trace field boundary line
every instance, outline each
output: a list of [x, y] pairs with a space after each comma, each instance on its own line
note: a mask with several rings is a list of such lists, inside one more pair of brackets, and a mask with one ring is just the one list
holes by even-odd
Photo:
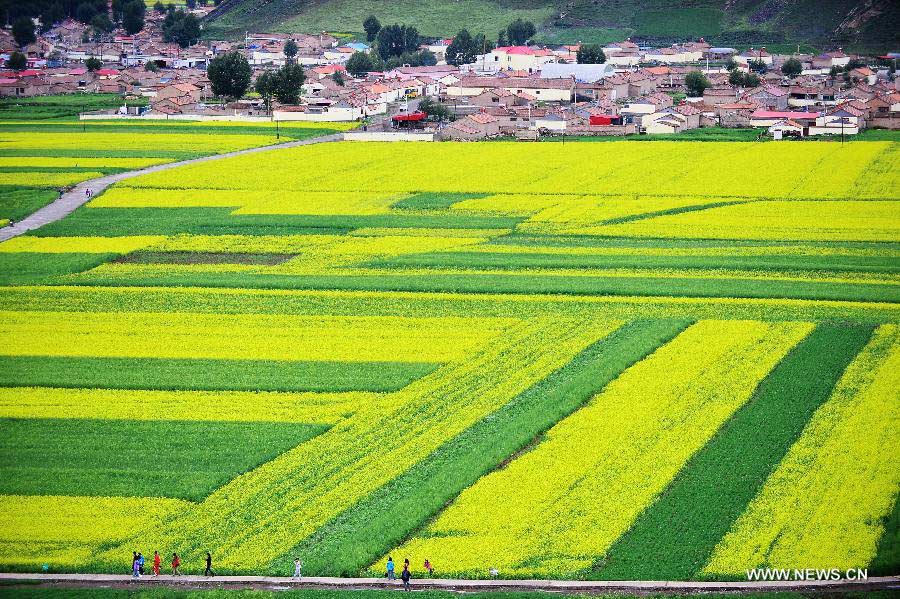
[[61, 219], [92, 199], [86, 196], [85, 191], [90, 188], [95, 196], [117, 182], [143, 175], [191, 164], [206, 162], [248, 154], [313, 144], [339, 141], [343, 138], [341, 132], [312, 138], [251, 148], [185, 160], [165, 163], [134, 170], [112, 174], [78, 183], [73, 189], [61, 195], [58, 199], [12, 225], [0, 229], [0, 243], [7, 240]]
[[[568, 594], [582, 594], [620, 592], [643, 593], [698, 593], [725, 592], [744, 593], [811, 590], [823, 592], [900, 589], [900, 575], [854, 580], [754, 581], [589, 581], [492, 579], [488, 580], [446, 579], [412, 579], [412, 588], [461, 592], [508, 591], [543, 591]], [[212, 577], [189, 575], [174, 577], [170, 575], [146, 576], [136, 579], [126, 574], [86, 574], [0, 573], [0, 579], [6, 587], [19, 581], [30, 586], [35, 583], [55, 586], [92, 587], [126, 586], [155, 587], [188, 589], [211, 588], [237, 588], [274, 589], [301, 588], [343, 590], [374, 589], [400, 589], [400, 581], [388, 581], [383, 578], [306, 577], [300, 578], [256, 576], [220, 576]]]

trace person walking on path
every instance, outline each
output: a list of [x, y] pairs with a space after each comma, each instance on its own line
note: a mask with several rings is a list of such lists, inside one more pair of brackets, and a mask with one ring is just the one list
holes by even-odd
[[139, 565], [138, 556], [137, 552], [133, 552], [132, 573], [133, 578], [140, 578]]
[[294, 569], [293, 578], [302, 578], [302, 566], [303, 562], [298, 556], [294, 561]]
[[215, 576], [215, 574], [211, 567], [212, 561], [211, 553], [207, 551], [206, 562], [205, 576]]
[[159, 551], [155, 551], [153, 562], [153, 576], [159, 576], [160, 572], [161, 562], [161, 558], [158, 552]]
[[426, 558], [423, 565], [424, 569], [428, 572], [430, 578], [433, 574], [433, 567], [429, 560], [429, 559]]
[[386, 567], [387, 571], [387, 580], [396, 580], [395, 573], [395, 568], [394, 563], [391, 556], [389, 556]]
[[138, 551], [137, 561], [138, 559], [138, 570], [140, 575], [142, 575], [146, 572], [144, 571], [145, 559], [140, 551], [139, 553]]
[[172, 566], [173, 576], [180, 575], [179, 569], [181, 561], [177, 553], [173, 553], [171, 565]]
[[411, 572], [410, 574], [408, 559], [407, 559], [404, 565], [403, 572], [402, 570], [401, 577], [403, 584], [404, 590], [410, 591], [410, 586]]

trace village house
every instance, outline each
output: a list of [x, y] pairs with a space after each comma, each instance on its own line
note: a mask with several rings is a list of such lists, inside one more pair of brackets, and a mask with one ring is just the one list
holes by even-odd
[[615, 74], [614, 68], [608, 64], [588, 64], [566, 63], [550, 63], [544, 65], [540, 68], [539, 77], [549, 79], [565, 79], [569, 78], [574, 79], [578, 83], [595, 83]]
[[570, 79], [550, 79], [535, 77], [527, 77], [523, 78], [515, 77], [482, 77], [464, 76], [459, 82], [446, 88], [446, 94], [450, 97], [468, 97], [480, 95], [485, 89], [502, 89], [514, 94], [520, 94], [525, 93], [537, 100], [548, 102], [569, 102], [573, 99], [575, 83]]
[[443, 129], [442, 133], [451, 139], [460, 140], [469, 140], [482, 139], [499, 135], [500, 133], [500, 119], [486, 112], [469, 115], [451, 123]]
[[702, 110], [688, 104], [672, 106], [655, 113], [641, 117], [641, 127], [645, 133], [650, 134], [679, 133], [687, 130], [699, 128], [701, 120]]
[[617, 42], [609, 44], [603, 48], [605, 54], [607, 58], [607, 63], [616, 66], [635, 66], [641, 62], [641, 53], [639, 47], [629, 39], [622, 42]]
[[765, 47], [757, 49], [751, 47], [747, 50], [734, 56], [734, 59], [738, 64], [747, 65], [751, 62], [757, 61], [767, 65], [772, 65], [774, 59], [772, 54], [767, 51]]
[[557, 61], [552, 51], [546, 49], [527, 46], [503, 46], [494, 49], [483, 57], [483, 70], [490, 72], [503, 71], [515, 71], [520, 70], [533, 73], [539, 70], [545, 64]]
[[709, 105], [713, 106], [724, 103], [733, 103], [739, 98], [739, 89], [727, 84], [707, 88], [703, 92], [703, 102]]
[[741, 96], [742, 101], [749, 101], [769, 110], [784, 111], [788, 110], [788, 105], [789, 91], [782, 87], [767, 85], [763, 85], [744, 92]]
[[769, 127], [783, 120], [791, 120], [802, 124], [808, 126], [815, 123], [816, 118], [821, 114], [817, 112], [803, 112], [781, 111], [773, 111], [760, 109], [753, 112], [750, 116], [750, 125], [753, 127]]

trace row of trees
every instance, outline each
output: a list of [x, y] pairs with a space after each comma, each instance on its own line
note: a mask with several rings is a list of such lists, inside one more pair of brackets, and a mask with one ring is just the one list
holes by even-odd
[[[252, 69], [245, 57], [238, 52], [229, 52], [213, 59], [210, 63], [207, 73], [214, 95], [229, 99], [237, 99], [242, 97], [250, 87], [252, 76]], [[256, 78], [255, 91], [260, 94], [268, 112], [271, 108], [273, 98], [284, 104], [298, 104], [305, 75], [301, 65], [289, 61], [278, 70], [263, 72]]]
[[[91, 26], [96, 36], [112, 32], [118, 24], [129, 34], [134, 34], [144, 29], [146, 8], [143, 0], [112, 0], [112, 19], [104, 1], [94, 2], [95, 1], [82, 2], [74, 9], [74, 13], [68, 12], [62, 3], [55, 2], [46, 6], [39, 15], [41, 31], [47, 31], [55, 24], [70, 16], [83, 23]], [[20, 16], [14, 20], [12, 28], [13, 38], [20, 48], [36, 41], [35, 26], [31, 16]]]

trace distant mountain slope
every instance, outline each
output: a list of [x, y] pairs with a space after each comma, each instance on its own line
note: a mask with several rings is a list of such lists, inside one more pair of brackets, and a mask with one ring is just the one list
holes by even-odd
[[884, 51], [900, 49], [900, 2], [892, 0], [502, 0], [226, 0], [206, 23], [207, 36], [240, 36], [246, 31], [361, 32], [363, 19], [373, 13], [384, 23], [398, 22], [415, 25], [423, 35], [451, 35], [463, 27], [492, 37], [509, 22], [519, 17], [531, 20], [539, 26], [538, 39], [553, 43], [588, 41], [604, 42], [630, 36], [653, 42], [666, 42], [703, 36], [717, 43], [734, 45], [807, 43], [817, 47], [843, 46], [861, 50]]

